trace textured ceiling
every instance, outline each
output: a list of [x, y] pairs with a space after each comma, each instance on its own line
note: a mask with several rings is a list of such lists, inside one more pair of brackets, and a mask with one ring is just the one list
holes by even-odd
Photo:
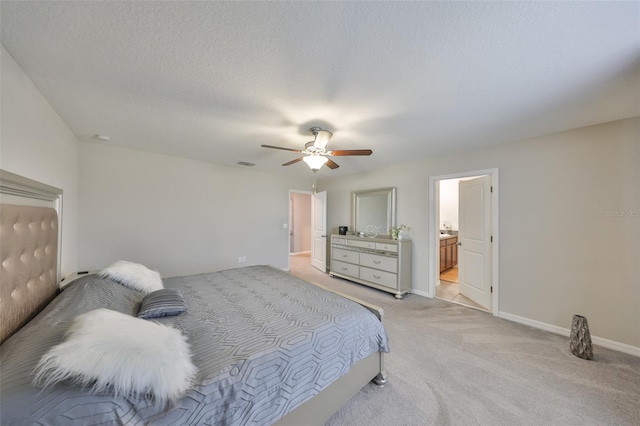
[[319, 177], [377, 168], [389, 162], [407, 161], [444, 152], [499, 143], [640, 115], [640, 2], [132, 2], [1, 2], [1, 42], [80, 140], [91, 140], [96, 133], [110, 136], [113, 145], [230, 165], [241, 161], [256, 162], [255, 169], [308, 176], [311, 172], [303, 162], [284, 168], [281, 164], [297, 157], [297, 153], [260, 148], [260, 143], [300, 148], [311, 138], [306, 129], [318, 125], [334, 132], [329, 149], [374, 149], [371, 157], [335, 157], [339, 170], [321, 169]]

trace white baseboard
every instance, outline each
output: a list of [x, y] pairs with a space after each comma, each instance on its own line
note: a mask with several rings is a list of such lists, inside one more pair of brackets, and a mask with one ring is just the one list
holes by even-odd
[[291, 256], [307, 254], [309, 254], [312, 252], [310, 251], [304, 251], [300, 252], [294, 252], [290, 253]]
[[434, 297], [430, 296], [428, 292], [423, 291], [414, 289], [413, 289], [409, 292], [412, 294], [416, 294], [416, 295], [428, 298], [432, 298]]
[[[557, 334], [569, 337], [570, 335], [570, 329], [565, 328], [512, 314], [500, 311], [498, 316], [504, 319], [547, 331]], [[630, 345], [592, 335], [591, 338], [593, 344], [624, 353], [638, 357], [640, 357], [640, 347]]]

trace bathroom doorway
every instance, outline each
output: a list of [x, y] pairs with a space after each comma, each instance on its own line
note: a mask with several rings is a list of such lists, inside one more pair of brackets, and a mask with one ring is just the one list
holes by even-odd
[[430, 180], [430, 197], [431, 201], [430, 216], [431, 243], [434, 249], [430, 258], [431, 269], [430, 294], [434, 297], [489, 312], [498, 313], [497, 282], [497, 218], [498, 214], [497, 191], [497, 169], [431, 177]]
[[459, 229], [459, 189], [460, 181], [474, 179], [480, 176], [475, 177], [444, 179], [439, 181], [439, 230], [440, 246], [439, 253], [440, 261], [439, 283], [436, 287], [436, 297], [459, 304], [484, 310], [488, 308], [482, 306], [461, 293], [459, 287], [458, 237]]

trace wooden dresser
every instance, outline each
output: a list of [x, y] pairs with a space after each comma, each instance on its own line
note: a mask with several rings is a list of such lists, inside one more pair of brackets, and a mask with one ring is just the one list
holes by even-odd
[[408, 240], [398, 240], [339, 235], [331, 235], [331, 244], [330, 276], [337, 276], [343, 278], [394, 294], [396, 298], [401, 299], [403, 295], [411, 291], [411, 274], [412, 242]]

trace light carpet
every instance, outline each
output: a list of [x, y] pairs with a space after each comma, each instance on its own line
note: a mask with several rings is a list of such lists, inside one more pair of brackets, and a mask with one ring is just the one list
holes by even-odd
[[494, 317], [490, 314], [436, 299], [408, 295], [402, 300], [397, 300], [390, 294], [337, 278], [332, 278], [311, 267], [294, 265], [292, 274], [313, 283], [349, 294], [382, 307], [385, 312], [384, 323], [390, 338], [391, 353], [384, 358], [389, 377], [387, 386], [380, 388], [370, 383], [327, 421], [326, 426], [345, 425], [640, 425], [640, 358], [594, 345], [594, 360], [588, 361], [573, 356], [570, 351], [568, 338]]

